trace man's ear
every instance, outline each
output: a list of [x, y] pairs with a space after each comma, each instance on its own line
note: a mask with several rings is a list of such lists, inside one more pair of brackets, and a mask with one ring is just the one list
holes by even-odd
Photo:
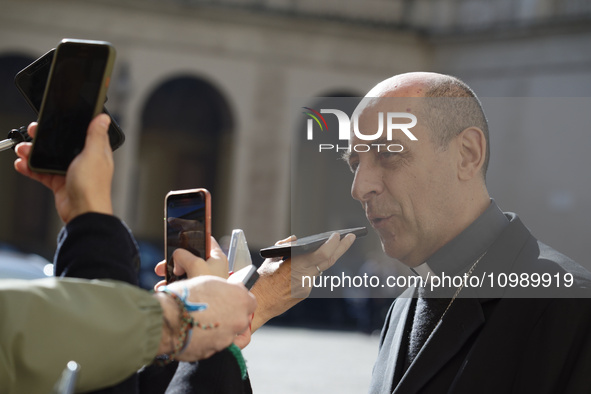
[[457, 140], [460, 154], [458, 164], [458, 175], [461, 180], [467, 180], [471, 179], [475, 176], [480, 174], [483, 165], [484, 165], [486, 153], [486, 140], [483, 131], [476, 127], [469, 127], [460, 133]]

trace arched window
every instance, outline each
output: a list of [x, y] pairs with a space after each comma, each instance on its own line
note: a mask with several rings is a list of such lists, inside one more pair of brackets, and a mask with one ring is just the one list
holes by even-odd
[[220, 170], [230, 155], [223, 155], [232, 123], [229, 106], [220, 91], [208, 81], [192, 76], [178, 76], [165, 81], [155, 88], [148, 98], [142, 112], [139, 148], [139, 172], [137, 205], [134, 231], [141, 237], [154, 239], [162, 236], [162, 216], [164, 196], [168, 191], [182, 189], [202, 187], [211, 191], [214, 209], [213, 222], [213, 233], [219, 227], [223, 209], [217, 208], [223, 205], [223, 198], [216, 191], [220, 189], [223, 181]]

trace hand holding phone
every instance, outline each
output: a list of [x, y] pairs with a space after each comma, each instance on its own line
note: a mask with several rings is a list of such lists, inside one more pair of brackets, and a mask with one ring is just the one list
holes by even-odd
[[86, 131], [91, 120], [100, 113], [105, 100], [115, 56], [115, 50], [108, 42], [99, 41], [64, 39], [57, 47], [52, 63], [39, 114], [37, 131], [29, 160], [29, 166], [33, 171], [64, 174], [72, 161], [84, 147]]
[[209, 191], [203, 188], [173, 191], [167, 194], [165, 200], [165, 249], [166, 271], [166, 281], [170, 283], [181, 278], [174, 275], [174, 264], [172, 253], [178, 248], [182, 248], [205, 260], [209, 259], [210, 253], [211, 225], [211, 199]]
[[[16, 171], [44, 185], [52, 191], [54, 195], [57, 212], [62, 220], [66, 224], [75, 217], [86, 212], [94, 212], [112, 215], [111, 189], [114, 166], [112, 154], [108, 151], [109, 145], [107, 138], [107, 126], [109, 119], [106, 114], [100, 114], [89, 124], [84, 149], [68, 169], [68, 177], [49, 173], [36, 173], [31, 170], [28, 163], [32, 147], [31, 143], [18, 144], [15, 148], [15, 152], [18, 157], [14, 164]], [[36, 136], [37, 125], [31, 124], [28, 129], [31, 136]]]

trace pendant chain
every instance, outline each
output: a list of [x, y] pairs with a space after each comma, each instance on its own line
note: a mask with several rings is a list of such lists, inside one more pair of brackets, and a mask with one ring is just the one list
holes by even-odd
[[[435, 326], [436, 328], [440, 324], [443, 318], [448, 311], [463, 288], [464, 288], [467, 281], [471, 276], [475, 268], [480, 261], [486, 254], [488, 250], [481, 255], [477, 258], [465, 275], [462, 283], [457, 289], [452, 298]], [[434, 331], [435, 327], [433, 330]]]

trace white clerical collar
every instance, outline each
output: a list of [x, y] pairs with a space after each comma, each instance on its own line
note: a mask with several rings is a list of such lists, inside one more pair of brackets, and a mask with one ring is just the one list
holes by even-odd
[[419, 275], [422, 279], [426, 281], [431, 277], [435, 275], [434, 271], [430, 268], [427, 262], [424, 263], [410, 269], [417, 275]]

